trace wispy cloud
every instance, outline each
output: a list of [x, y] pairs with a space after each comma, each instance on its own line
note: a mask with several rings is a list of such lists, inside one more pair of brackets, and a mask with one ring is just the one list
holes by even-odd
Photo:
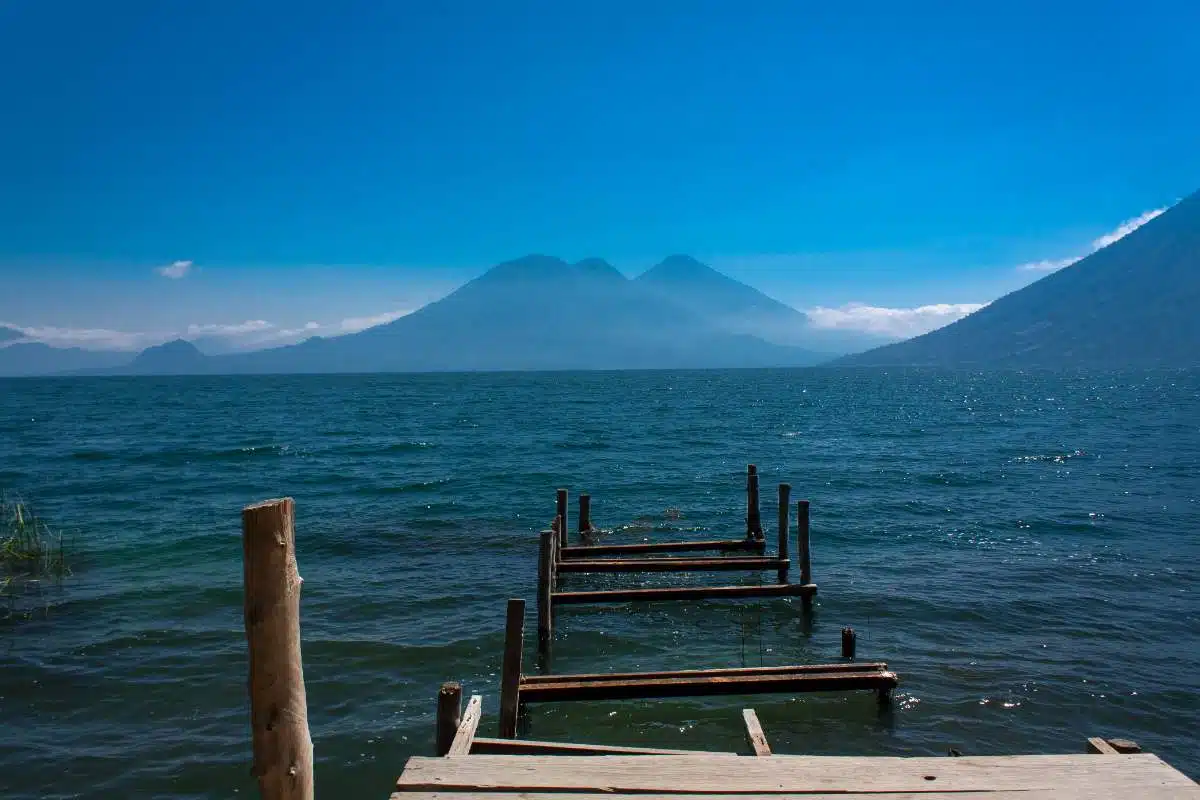
[[982, 308], [986, 304], [974, 303], [943, 303], [910, 308], [879, 307], [858, 303], [850, 303], [837, 308], [819, 307], [810, 309], [806, 312], [813, 327], [821, 329], [858, 331], [896, 338], [908, 338], [926, 333], [962, 318]]
[[1169, 207], [1163, 207], [1144, 212], [1136, 217], [1124, 221], [1116, 228], [1092, 241], [1088, 252], [1083, 255], [1068, 258], [1036, 261], [1020, 264], [1015, 269], [1020, 272], [1043, 273], [1054, 272], [1076, 263], [1086, 256], [1118, 241], [1166, 211]]
[[344, 333], [353, 333], [388, 323], [412, 313], [412, 308], [387, 312], [373, 316], [345, 318], [339, 324], [340, 331]]
[[68, 328], [52, 326], [23, 326], [0, 322], [0, 326], [19, 331], [26, 341], [39, 342], [55, 347], [67, 348], [74, 347], [97, 350], [137, 350], [169, 339], [172, 335], [137, 332], [129, 332], [98, 328]]
[[248, 320], [242, 323], [230, 324], [192, 324], [188, 326], [187, 333], [189, 337], [212, 336], [236, 336], [272, 330], [276, 327], [271, 323], [264, 320]]
[[193, 261], [189, 260], [177, 260], [168, 265], [156, 268], [156, 272], [160, 275], [170, 279], [181, 279], [189, 274], [193, 266]]

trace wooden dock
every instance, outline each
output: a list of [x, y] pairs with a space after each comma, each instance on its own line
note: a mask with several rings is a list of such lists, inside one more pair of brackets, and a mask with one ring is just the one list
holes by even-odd
[[680, 755], [626, 755], [565, 757], [549, 755], [473, 755], [445, 758], [413, 757], [399, 778], [391, 800], [601, 800], [671, 798], [678, 800], [835, 800], [1081, 800], [1086, 797], [1143, 800], [1200, 798], [1200, 786], [1152, 754], [1112, 755], [1034, 755], [978, 757], [839, 757], [793, 756], [744, 757], [707, 753]]

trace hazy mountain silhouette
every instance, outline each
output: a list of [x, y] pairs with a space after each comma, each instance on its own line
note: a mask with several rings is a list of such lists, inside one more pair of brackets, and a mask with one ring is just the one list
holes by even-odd
[[139, 354], [126, 366], [120, 369], [121, 373], [138, 374], [204, 374], [212, 371], [212, 359], [206, 356], [189, 341], [177, 339], [163, 344], [147, 348]]
[[0, 328], [0, 342], [12, 342], [0, 345], [0, 376], [32, 376], [115, 366], [129, 361], [131, 354], [127, 352], [95, 351], [78, 348], [57, 348], [38, 342], [20, 341], [25, 334], [10, 328]]
[[833, 356], [858, 351], [890, 341], [884, 337], [859, 332], [822, 329], [814, 327], [807, 315], [686, 255], [672, 255], [638, 277], [636, 281], [668, 302], [681, 305], [726, 330], [759, 337], [774, 343], [801, 347]]
[[598, 258], [571, 264], [551, 256], [533, 255], [498, 265], [445, 297], [395, 321], [357, 334], [327, 339], [313, 339], [296, 345], [211, 359], [215, 370], [241, 372], [307, 372], [666, 368], [806, 365], [822, 360], [817, 354], [725, 330], [692, 310], [664, 301]]
[[1118, 241], [1067, 267], [998, 300], [971, 315], [930, 334], [838, 360], [839, 365], [904, 365], [1034, 367], [1117, 367], [1188, 366], [1200, 364], [1200, 193], [1196, 193]]

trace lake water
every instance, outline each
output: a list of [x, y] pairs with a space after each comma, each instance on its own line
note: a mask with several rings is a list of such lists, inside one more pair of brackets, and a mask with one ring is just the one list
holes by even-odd
[[[530, 737], [727, 751], [744, 748], [740, 708], [754, 706], [776, 752], [834, 754], [1081, 752], [1087, 735], [1130, 737], [1193, 776], [1200, 775], [1200, 601], [1200, 372], [1049, 374], [814, 370], [588, 374], [46, 379], [0, 381], [0, 487], [20, 493], [73, 542], [73, 577], [21, 602], [0, 630], [0, 794], [6, 797], [253, 796], [241, 596], [240, 508], [282, 494], [296, 499], [305, 669], [319, 793], [327, 797], [385, 797], [408, 756], [431, 753], [437, 687], [449, 678], [484, 696], [483, 733], [495, 736], [505, 598], [535, 595], [536, 534], [552, 518], [556, 486], [589, 492], [607, 542], [742, 534], [745, 464], [759, 464], [768, 541], [774, 541], [775, 483], [784, 479], [812, 503], [813, 572], [820, 591], [811, 628], [789, 600], [571, 607], [558, 618], [556, 671], [644, 670], [836, 661], [842, 625], [859, 630], [859, 659], [886, 660], [902, 677], [892, 713], [880, 713], [871, 694], [565, 704], [532, 708]], [[571, 586], [657, 585], [668, 577], [578, 576]], [[729, 573], [683, 580], [728, 582]]]

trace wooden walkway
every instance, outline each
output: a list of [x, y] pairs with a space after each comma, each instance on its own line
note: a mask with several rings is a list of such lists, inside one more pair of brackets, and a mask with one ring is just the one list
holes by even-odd
[[832, 757], [798, 756], [741, 757], [724, 754], [685, 755], [584, 756], [475, 755], [409, 759], [391, 800], [601, 800], [668, 798], [676, 800], [776, 800], [793, 797], [797, 800], [866, 800], [1079, 800], [1083, 798], [1126, 798], [1144, 800], [1167, 798], [1200, 798], [1200, 786], [1152, 754], [1116, 755], [1043, 755], [975, 757]]

